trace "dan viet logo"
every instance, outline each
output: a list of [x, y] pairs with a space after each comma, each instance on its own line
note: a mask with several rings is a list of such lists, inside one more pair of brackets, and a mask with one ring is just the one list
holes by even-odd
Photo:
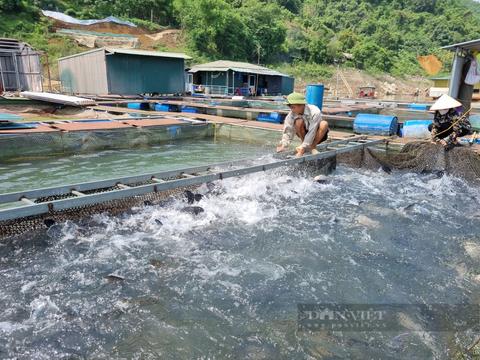
[[357, 308], [335, 305], [299, 305], [299, 324], [303, 328], [314, 330], [362, 330], [366, 329], [373, 330], [384, 330], [388, 325], [385, 321], [387, 315], [385, 310], [378, 310], [371, 308]]
[[478, 304], [359, 304], [298, 304], [298, 330], [310, 331], [326, 330], [339, 331], [393, 331], [402, 330], [410, 324], [415, 323], [426, 331], [462, 331], [474, 328], [480, 325], [480, 308]]

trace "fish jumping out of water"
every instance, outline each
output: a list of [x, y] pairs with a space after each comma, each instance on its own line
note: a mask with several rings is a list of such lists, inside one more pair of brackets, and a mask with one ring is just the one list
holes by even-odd
[[327, 184], [329, 181], [327, 177], [328, 176], [322, 175], [317, 175], [319, 176], [315, 176], [314, 181], [320, 184]]
[[121, 282], [125, 280], [125, 278], [119, 275], [115, 274], [110, 274], [106, 276], [105, 275], [105, 280], [106, 279], [108, 283], [117, 283]]
[[187, 206], [182, 209], [183, 212], [188, 213], [195, 215], [197, 215], [205, 211], [202, 207], [198, 206]]
[[392, 171], [391, 167], [388, 166], [384, 164], [384, 165], [381, 166], [381, 168], [385, 173], [390, 174], [392, 173]]
[[191, 191], [190, 190], [186, 190], [185, 193], [185, 195], [187, 199], [188, 204], [192, 204], [195, 202], [199, 202], [203, 197], [203, 195], [196, 193], [198, 194], [195, 194]]
[[45, 225], [48, 228], [50, 228], [57, 223], [56, 222], [54, 219], [48, 218], [43, 221]]

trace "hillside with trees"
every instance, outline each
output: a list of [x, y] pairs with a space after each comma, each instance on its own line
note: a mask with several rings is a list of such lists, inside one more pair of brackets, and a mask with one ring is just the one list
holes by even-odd
[[451, 57], [450, 53], [438, 49], [444, 45], [477, 38], [480, 27], [480, 4], [470, 0], [236, 0], [19, 0], [0, 0], [0, 35], [23, 39], [39, 49], [49, 52], [53, 58], [79, 50], [75, 45], [49, 31], [52, 23], [41, 15], [40, 9], [56, 10], [81, 19], [100, 18], [113, 15], [131, 21], [151, 31], [166, 28], [180, 28], [184, 30], [185, 40], [181, 47], [199, 61], [221, 59], [228, 59], [289, 67], [298, 71], [328, 75], [329, 66], [337, 63], [374, 73], [384, 72], [396, 76], [425, 75], [417, 60], [418, 55], [436, 54], [448, 68]]

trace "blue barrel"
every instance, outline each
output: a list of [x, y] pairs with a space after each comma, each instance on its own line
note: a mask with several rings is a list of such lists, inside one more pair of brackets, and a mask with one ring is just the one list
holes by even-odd
[[127, 104], [127, 108], [131, 109], [140, 110], [148, 110], [149, 108], [149, 104], [147, 103], [141, 103], [137, 102], [135, 103], [129, 103]]
[[32, 129], [36, 128], [39, 124], [38, 122], [22, 123], [8, 122], [0, 122], [0, 130], [9, 130], [28, 129]]
[[471, 115], [469, 118], [469, 120], [474, 131], [480, 131], [480, 115]]
[[480, 138], [475, 138], [477, 139], [473, 140], [470, 138], [463, 137], [459, 139], [459, 142], [463, 144], [472, 144], [472, 143], [476, 144], [480, 144]]
[[306, 100], [308, 104], [315, 105], [321, 109], [322, 109], [323, 105], [324, 88], [324, 84], [310, 84], [312, 85], [307, 85], [306, 92]]
[[182, 106], [181, 109], [182, 112], [189, 113], [198, 113], [198, 109], [194, 107], [186, 106]]
[[430, 132], [427, 127], [434, 122], [431, 120], [408, 120], [403, 123], [403, 126], [401, 132], [401, 137], [412, 138], [426, 138], [430, 136]]
[[162, 104], [156, 103], [154, 109], [155, 111], [168, 112], [178, 112], [178, 106], [176, 105], [166, 104]]
[[368, 114], [358, 114], [355, 119], [353, 125], [354, 132], [359, 134], [363, 134], [382, 135], [387, 136], [396, 134], [398, 130], [398, 118], [395, 116], [386, 115]]
[[11, 121], [9, 122], [20, 121], [24, 119], [21, 116], [9, 113], [0, 113], [0, 121]]
[[410, 103], [409, 105], [408, 103], [408, 108], [412, 110], [421, 110], [425, 111], [428, 110], [428, 105], [424, 104]]
[[270, 113], [259, 113], [259, 115], [257, 117], [257, 121], [274, 123], [281, 124], [283, 121], [283, 117], [280, 113], [274, 112]]

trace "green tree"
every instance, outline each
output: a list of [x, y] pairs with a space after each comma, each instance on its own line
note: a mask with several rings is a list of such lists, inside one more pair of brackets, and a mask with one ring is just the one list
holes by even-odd
[[284, 43], [286, 38], [286, 28], [283, 23], [283, 19], [280, 15], [282, 10], [276, 3], [263, 3], [257, 0], [247, 0], [242, 3], [240, 11], [243, 20], [248, 30], [248, 35], [251, 40], [253, 47], [249, 52], [248, 56], [249, 60], [254, 61], [259, 59], [263, 62], [268, 62], [276, 58], [282, 52]]
[[299, 13], [300, 10], [302, 5], [303, 0], [276, 0], [276, 3], [279, 3], [277, 4], [284, 7], [288, 10], [295, 14]]
[[165, 25], [171, 24], [175, 24], [173, 17], [173, 5], [171, 0], [144, 0], [140, 1], [136, 0], [96, 0], [94, 7], [95, 11], [102, 16], [114, 15], [129, 18], [136, 18], [144, 20], [151, 20], [154, 22]]
[[358, 43], [353, 49], [354, 60], [358, 67], [362, 69], [368, 69], [380, 71], [389, 72], [391, 68], [392, 64], [392, 53], [385, 49], [379, 46], [372, 41], [366, 40], [366, 41]]
[[190, 47], [204, 55], [211, 58], [224, 58], [245, 60], [250, 56], [249, 52], [253, 47], [252, 39], [249, 36], [249, 32], [240, 15], [233, 7], [232, 5], [223, 0], [197, 0], [193, 1], [185, 0], [175, 0], [174, 3], [175, 10], [182, 26], [186, 31]]
[[22, 8], [22, 4], [23, 5], [21, 0], [0, 0], [0, 11], [3, 12], [9, 12], [18, 11]]

